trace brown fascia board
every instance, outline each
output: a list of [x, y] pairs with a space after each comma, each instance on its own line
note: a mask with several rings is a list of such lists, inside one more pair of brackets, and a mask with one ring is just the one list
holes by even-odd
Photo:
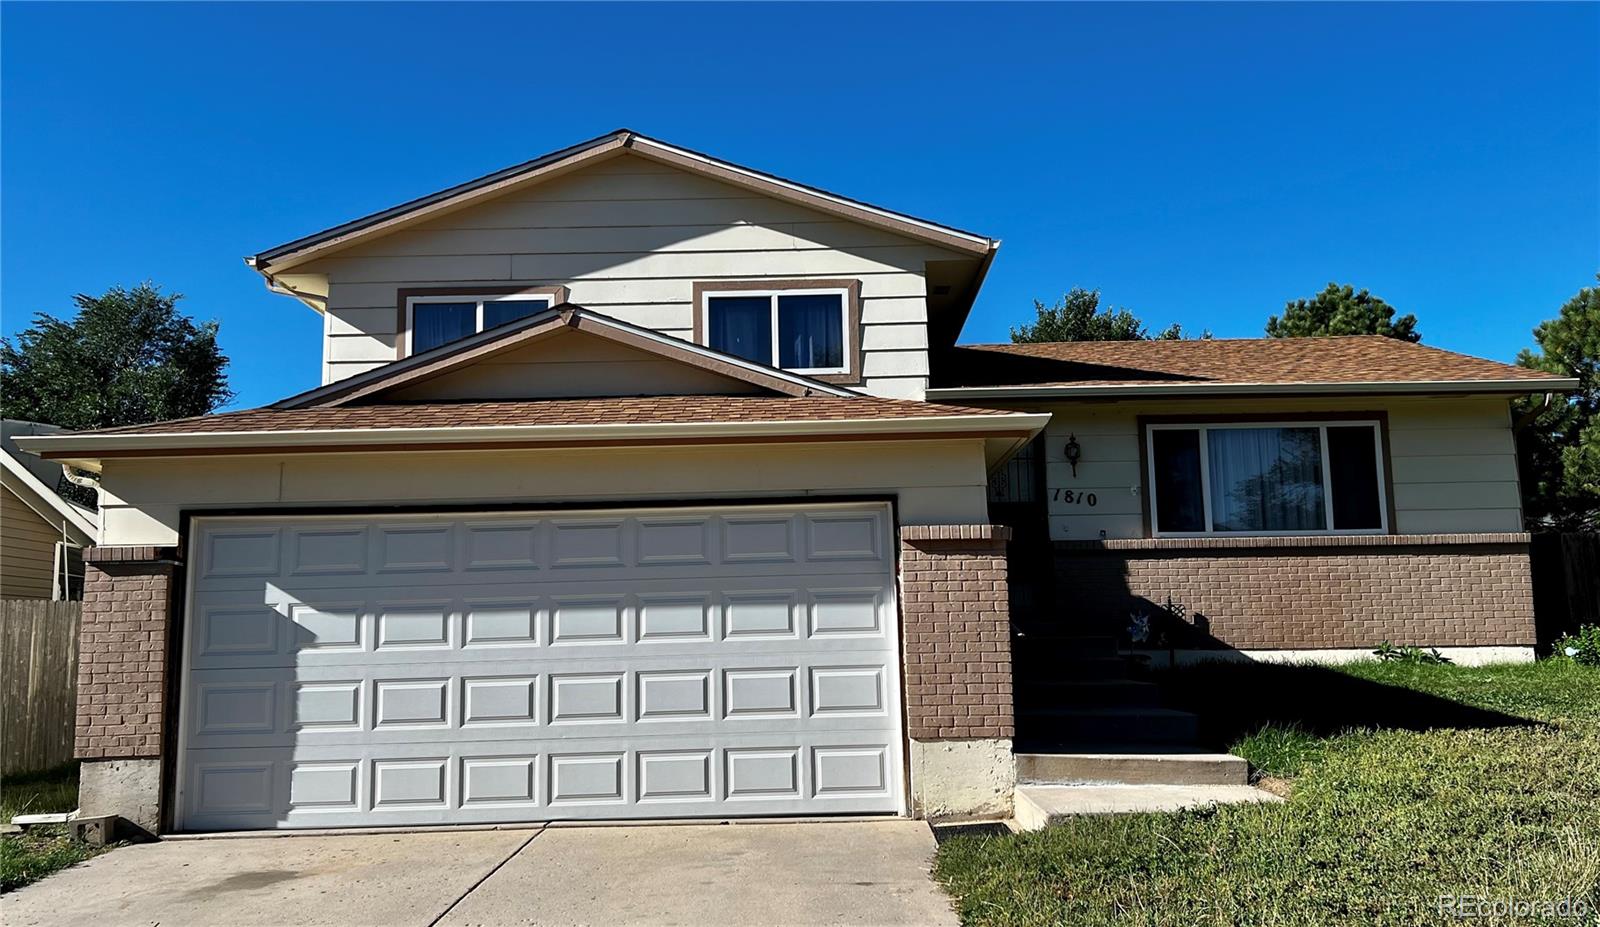
[[666, 336], [644, 336], [568, 302], [530, 317], [521, 326], [482, 342], [468, 342], [424, 363], [414, 364], [388, 374], [350, 384], [346, 390], [321, 387], [274, 404], [275, 408], [337, 407], [405, 385], [424, 381], [475, 362], [533, 343], [567, 327], [785, 395], [799, 397], [821, 392], [838, 394], [837, 387], [809, 387], [804, 379], [770, 373], [719, 359], [694, 346], [673, 344]]
[[649, 138], [625, 128], [399, 205], [266, 250], [245, 260], [262, 275], [304, 262], [307, 251], [326, 251], [378, 230], [410, 223], [422, 216], [464, 204], [463, 198], [482, 199], [513, 186], [534, 183], [574, 168], [593, 159], [624, 150], [739, 187], [920, 240], [929, 241], [957, 252], [980, 255], [992, 253], [999, 243], [993, 239], [876, 206]]

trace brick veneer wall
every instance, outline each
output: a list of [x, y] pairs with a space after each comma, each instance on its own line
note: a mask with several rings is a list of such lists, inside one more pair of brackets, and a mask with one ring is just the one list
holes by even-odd
[[1383, 641], [1424, 646], [1530, 646], [1536, 643], [1527, 534], [1243, 539], [1201, 539], [1088, 542], [1057, 542], [1057, 593], [1065, 619], [1080, 621], [1108, 620], [1123, 628], [1130, 610], [1152, 613], [1169, 598], [1187, 609], [1192, 630], [1181, 630], [1178, 646], [1259, 649], [1369, 648]]
[[907, 526], [901, 530], [901, 582], [907, 708], [910, 738], [922, 741], [1013, 737], [1012, 688], [1006, 561], [1007, 528], [984, 525], [951, 526]]
[[83, 759], [158, 758], [162, 748], [172, 585], [176, 564], [169, 551], [161, 548], [95, 548], [85, 550], [85, 586], [80, 630], [75, 745], [76, 756]]

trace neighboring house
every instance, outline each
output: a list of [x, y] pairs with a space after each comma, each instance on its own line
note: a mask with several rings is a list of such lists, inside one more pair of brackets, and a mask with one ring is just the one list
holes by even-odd
[[13, 437], [62, 433], [63, 429], [49, 425], [8, 419], [0, 421], [0, 598], [81, 599], [84, 570], [81, 551], [96, 541], [98, 513], [61, 495], [64, 479], [61, 465], [17, 448]]
[[[1290, 651], [1368, 648], [1382, 639], [1526, 656], [1534, 637], [1506, 397], [1572, 384], [1516, 368], [1383, 339], [954, 347], [998, 243], [620, 131], [261, 253], [248, 261], [269, 285], [323, 315], [323, 385], [261, 409], [24, 442], [45, 455], [100, 474], [105, 535], [90, 555], [78, 741], [85, 813], [117, 812], [156, 831], [587, 819], [849, 814], [995, 815], [1009, 811], [1014, 766], [1013, 630], [1050, 635], [1019, 652], [1049, 684], [1116, 662], [1090, 655], [1138, 609], [1184, 603], [1195, 646]], [[1122, 737], [1156, 736], [1172, 715], [1116, 714]], [[1077, 740], [1106, 731], [1099, 716], [1073, 719]]]

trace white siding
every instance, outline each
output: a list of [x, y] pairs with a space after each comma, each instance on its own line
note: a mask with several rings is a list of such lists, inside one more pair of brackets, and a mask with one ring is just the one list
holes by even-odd
[[[1453, 398], [1260, 400], [1079, 403], [1038, 407], [1055, 415], [1046, 433], [1047, 487], [1055, 497], [1070, 489], [1077, 500], [1094, 494], [1096, 504], [1055, 498], [1048, 504], [1052, 537], [1063, 540], [1141, 537], [1145, 534], [1137, 420], [1140, 415], [1237, 414], [1383, 411], [1388, 417], [1396, 532], [1403, 534], [1521, 531], [1522, 525], [1515, 447], [1507, 400], [1495, 398]], [[1075, 435], [1083, 451], [1075, 477], [1063, 454], [1068, 434]]]
[[870, 495], [895, 499], [899, 524], [972, 524], [986, 520], [985, 470], [981, 439], [694, 447], [522, 450], [438, 453], [383, 453], [273, 457], [218, 457], [164, 460], [107, 460], [102, 481], [103, 544], [113, 545], [176, 544], [180, 511], [265, 506], [372, 505], [376, 506], [570, 503], [639, 504], [661, 501], [770, 498], [792, 500], [805, 496]]
[[510, 399], [534, 395], [550, 397], [583, 397], [640, 395], [694, 395], [757, 392], [751, 384], [581, 332], [566, 329], [535, 342], [400, 389], [388, 395], [395, 401], [447, 401], [477, 399]]
[[61, 539], [61, 530], [43, 519], [8, 488], [0, 489], [0, 565], [0, 598], [51, 598], [56, 543]]
[[964, 257], [877, 229], [845, 221], [634, 157], [621, 157], [373, 241], [296, 269], [327, 276], [330, 304], [323, 366], [328, 383], [394, 360], [398, 288], [500, 285], [567, 285], [572, 303], [685, 339], [692, 336], [692, 288], [695, 280], [849, 278], [861, 280], [864, 390], [883, 396], [922, 398], [928, 376], [925, 262]]

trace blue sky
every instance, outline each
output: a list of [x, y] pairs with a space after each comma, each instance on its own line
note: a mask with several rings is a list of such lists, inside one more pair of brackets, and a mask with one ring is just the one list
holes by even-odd
[[738, 162], [1005, 240], [963, 340], [1004, 340], [1008, 325], [1031, 317], [1031, 301], [1084, 285], [1160, 326], [1172, 320], [1222, 336], [1258, 336], [1268, 314], [1334, 280], [1366, 287], [1419, 319], [1426, 343], [1510, 361], [1532, 329], [1600, 270], [1600, 5], [713, 5], [103, 5], [10, 3], [0, 6], [0, 314], [10, 335], [35, 311], [68, 312], [71, 294], [149, 279], [185, 294], [187, 312], [220, 320], [239, 407], [260, 404], [317, 383], [320, 320], [301, 304], [267, 293], [240, 256], [623, 125]]

